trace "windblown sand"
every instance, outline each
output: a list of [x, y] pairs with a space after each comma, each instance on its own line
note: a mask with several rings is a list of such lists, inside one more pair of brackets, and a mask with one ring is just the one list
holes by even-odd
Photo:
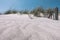
[[58, 21], [46, 18], [38, 17], [33, 17], [33, 19], [32, 19], [27, 15], [22, 15], [13, 14], [9, 15], [0, 15], [0, 40], [60, 40], [60, 20], [58, 20]]

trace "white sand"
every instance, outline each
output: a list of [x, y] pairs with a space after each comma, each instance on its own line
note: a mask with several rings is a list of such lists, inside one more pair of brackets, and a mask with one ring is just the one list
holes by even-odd
[[37, 18], [35, 17], [32, 19], [29, 18], [28, 15], [22, 15], [13, 14], [9, 15], [0, 15], [0, 40], [60, 40], [60, 20], [58, 20], [58, 21], [46, 18]]

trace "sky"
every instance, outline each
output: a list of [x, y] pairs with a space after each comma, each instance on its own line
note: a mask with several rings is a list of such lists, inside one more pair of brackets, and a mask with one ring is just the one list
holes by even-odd
[[35, 8], [40, 6], [44, 8], [44, 9], [51, 8], [55, 8], [57, 6], [60, 10], [60, 0], [0, 0], [0, 12], [5, 12], [5, 11], [14, 9], [15, 10], [25, 10], [23, 9], [31, 10]]

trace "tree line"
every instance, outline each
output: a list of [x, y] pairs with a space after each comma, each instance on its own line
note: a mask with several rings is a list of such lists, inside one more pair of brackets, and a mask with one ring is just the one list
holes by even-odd
[[32, 14], [37, 17], [41, 17], [41, 14], [45, 16], [43, 17], [52, 18], [53, 16], [53, 19], [58, 20], [58, 10], [59, 12], [58, 7], [52, 8], [54, 9], [51, 8], [45, 9], [42, 7], [38, 7], [36, 8], [35, 8], [30, 11], [26, 9], [27, 10], [16, 11], [18, 10], [9, 10], [4, 13], [5, 14], [16, 14], [18, 12], [21, 14]]

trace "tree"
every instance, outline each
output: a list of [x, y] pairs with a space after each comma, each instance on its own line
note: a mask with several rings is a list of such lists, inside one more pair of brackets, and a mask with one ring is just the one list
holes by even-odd
[[28, 14], [29, 11], [28, 10], [24, 10], [23, 13], [24, 14]]
[[48, 17], [48, 18], [52, 18], [53, 13], [52, 15], [53, 12], [51, 8], [48, 8], [47, 11], [48, 15], [47, 13]]
[[58, 8], [57, 6], [54, 10], [55, 14], [54, 12], [55, 16], [54, 14], [54, 20], [58, 20]]
[[38, 7], [34, 9], [30, 12], [34, 13], [34, 16], [40, 16], [40, 13], [44, 13], [44, 9], [42, 7]]
[[16, 14], [18, 12], [15, 10], [9, 10], [4, 13], [5, 14]]
[[4, 13], [5, 14], [11, 14], [11, 10], [9, 10]]
[[16, 10], [12, 10], [12, 13], [15, 14], [18, 12]]

